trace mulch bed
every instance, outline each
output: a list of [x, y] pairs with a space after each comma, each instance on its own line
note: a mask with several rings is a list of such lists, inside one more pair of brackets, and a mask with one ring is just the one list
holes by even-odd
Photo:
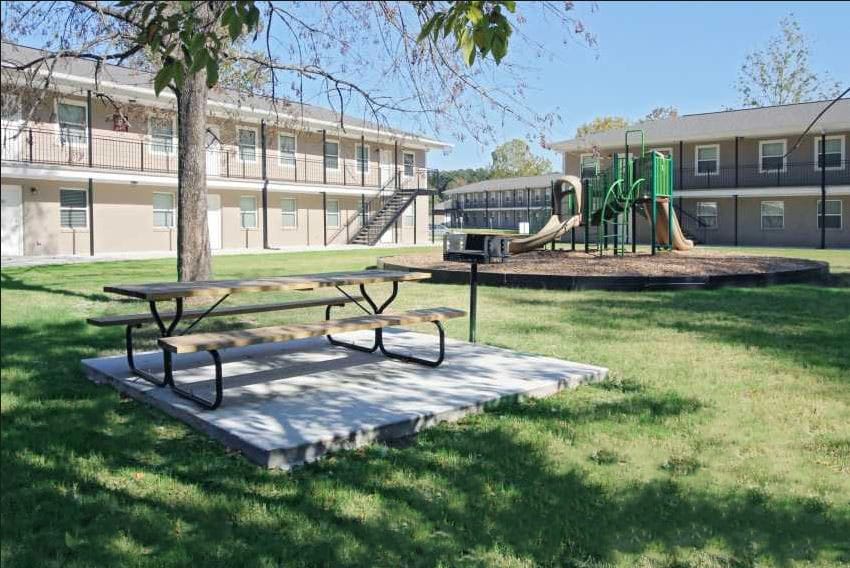
[[[576, 276], [644, 276], [648, 277], [701, 276], [712, 276], [736, 274], [753, 274], [805, 269], [813, 265], [809, 261], [779, 257], [750, 256], [705, 252], [662, 252], [655, 256], [647, 254], [627, 254], [621, 257], [610, 254], [601, 257], [583, 252], [539, 250], [514, 256], [501, 264], [483, 264], [478, 267], [480, 272], [504, 274], [538, 274]], [[443, 261], [440, 253], [397, 256], [384, 258], [386, 262], [415, 269], [460, 271], [468, 272], [469, 264]]]

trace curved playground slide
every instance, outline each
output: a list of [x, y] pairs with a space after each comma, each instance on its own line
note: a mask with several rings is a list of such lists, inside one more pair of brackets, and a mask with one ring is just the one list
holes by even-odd
[[[581, 223], [580, 213], [562, 222], [558, 215], [552, 215], [545, 225], [536, 234], [520, 239], [511, 239], [508, 252], [515, 254], [532, 251], [541, 247], [559, 238], [564, 234]], [[555, 181], [556, 191], [560, 189], [561, 196], [568, 191], [563, 189], [564, 184], [571, 186], [576, 202], [576, 210], [581, 211], [581, 180], [575, 176], [564, 176]]]
[[[656, 229], [656, 238], [658, 243], [664, 245], [669, 244], [668, 233], [669, 200], [660, 198], [657, 202], [659, 207], [657, 216]], [[685, 238], [676, 217], [675, 212], [672, 212], [672, 239], [673, 249], [682, 251], [691, 250], [694, 246], [693, 241]], [[645, 209], [645, 214], [649, 214], [648, 205]]]

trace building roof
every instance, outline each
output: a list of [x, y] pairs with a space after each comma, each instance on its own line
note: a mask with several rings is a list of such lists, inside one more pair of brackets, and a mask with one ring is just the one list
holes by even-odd
[[[787, 134], [791, 132], [803, 132], [812, 121], [832, 100], [686, 115], [671, 118], [634, 124], [624, 128], [593, 134], [578, 138], [553, 143], [549, 145], [550, 149], [558, 151], [578, 151], [595, 147], [604, 149], [623, 147], [626, 130], [639, 129], [643, 131], [645, 144], [653, 146], [680, 142], [713, 141], [741, 136], [767, 136]], [[850, 99], [842, 99], [830, 108], [813, 129], [819, 134], [821, 128], [828, 132], [850, 129]]]
[[507, 190], [548, 187], [553, 182], [564, 175], [560, 173], [552, 173], [543, 175], [518, 177], [486, 180], [462, 186], [445, 191], [444, 194], [449, 195], [463, 194], [473, 192]]
[[[301, 121], [320, 128], [339, 129], [341, 116], [336, 111], [313, 105], [281, 99], [274, 101], [269, 97], [253, 95], [230, 89], [216, 88], [209, 92], [210, 106], [229, 107], [251, 114], [266, 116], [278, 116], [282, 119]], [[104, 92], [122, 92], [141, 99], [157, 100], [153, 87], [154, 74], [147, 71], [118, 65], [106, 64], [100, 68], [98, 85]], [[392, 128], [374, 122], [363, 120], [347, 114], [344, 118], [345, 128], [367, 135], [371, 133], [414, 141], [426, 147], [439, 148], [451, 147], [447, 143], [431, 139], [420, 134]], [[93, 86], [96, 67], [95, 61], [73, 58], [59, 58], [53, 70], [53, 76], [57, 83]], [[28, 62], [45, 54], [44, 50], [19, 45], [3, 41], [1, 46], [3, 66]], [[171, 92], [163, 91], [157, 99], [173, 99]]]

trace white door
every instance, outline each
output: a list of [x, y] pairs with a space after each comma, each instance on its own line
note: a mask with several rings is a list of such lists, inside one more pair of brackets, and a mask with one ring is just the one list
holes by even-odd
[[221, 167], [221, 146], [218, 127], [213, 126], [208, 126], [208, 130], [206, 134], [206, 167], [208, 176], [216, 176], [220, 175]]
[[381, 179], [382, 187], [392, 191], [395, 186], [394, 182], [392, 181], [394, 174], [394, 168], [393, 149], [380, 149], [380, 155]]
[[2, 243], [0, 247], [2, 256], [19, 256], [23, 254], [23, 224], [22, 191], [20, 186], [4, 186], [0, 188], [2, 203], [0, 207], [2, 219]]
[[221, 249], [222, 243], [221, 196], [214, 194], [207, 194], [208, 225], [210, 246], [212, 250], [217, 250]]

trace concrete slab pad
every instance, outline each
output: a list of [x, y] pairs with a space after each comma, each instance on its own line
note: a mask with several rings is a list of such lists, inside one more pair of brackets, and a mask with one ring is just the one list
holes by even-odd
[[[110, 384], [119, 391], [158, 408], [240, 452], [255, 463], [272, 468], [287, 468], [317, 459], [331, 451], [353, 448], [375, 441], [408, 436], [443, 421], [454, 420], [500, 402], [525, 397], [542, 397], [586, 383], [605, 379], [608, 369], [447, 339], [445, 363], [435, 369], [387, 359], [379, 354], [368, 354], [331, 346], [322, 337], [280, 344], [261, 345], [223, 351], [224, 399], [221, 408], [209, 412], [172, 393], [169, 388], [160, 388], [132, 375], [122, 355], [81, 361], [87, 376], [95, 382]], [[211, 397], [213, 385], [213, 364], [206, 352], [175, 357], [175, 380], [202, 396]], [[408, 331], [386, 330], [385, 341], [393, 350], [433, 358], [437, 344], [434, 336]], [[157, 353], [137, 353], [137, 367], [161, 374], [161, 356]], [[366, 345], [371, 343], [372, 332], [353, 332], [338, 338]]]

